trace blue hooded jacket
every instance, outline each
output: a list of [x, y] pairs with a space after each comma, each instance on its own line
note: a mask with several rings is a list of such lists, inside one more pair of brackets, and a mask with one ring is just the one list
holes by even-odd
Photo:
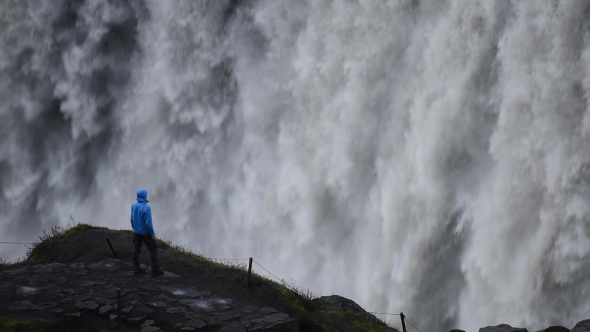
[[131, 210], [131, 223], [133, 230], [134, 234], [156, 236], [153, 228], [152, 219], [151, 208], [146, 204], [150, 201], [147, 200], [147, 190], [143, 189], [139, 189], [137, 192], [137, 202], [132, 205]]

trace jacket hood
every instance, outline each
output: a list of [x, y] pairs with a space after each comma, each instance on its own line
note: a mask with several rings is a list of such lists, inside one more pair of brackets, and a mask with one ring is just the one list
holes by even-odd
[[140, 202], [145, 203], [149, 202], [147, 199], [148, 191], [144, 189], [139, 189], [137, 192], [137, 201]]

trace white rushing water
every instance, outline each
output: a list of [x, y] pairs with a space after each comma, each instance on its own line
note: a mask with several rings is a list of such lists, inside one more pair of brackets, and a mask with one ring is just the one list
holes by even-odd
[[[369, 311], [402, 312], [424, 332], [442, 331], [457, 327], [472, 331], [487, 325], [505, 323], [539, 330], [555, 323], [569, 327], [590, 314], [590, 224], [590, 119], [587, 100], [590, 89], [590, 1], [389, 0], [225, 1], [0, 0], [0, 224], [4, 240], [30, 241], [49, 225], [66, 224], [71, 214], [79, 221], [116, 228], [129, 227], [129, 208], [139, 187], [148, 188], [157, 235], [209, 256], [232, 258], [252, 257], [276, 274], [323, 295], [338, 294], [352, 298]], [[23, 254], [23, 248], [0, 244], [1, 253], [11, 260]]]

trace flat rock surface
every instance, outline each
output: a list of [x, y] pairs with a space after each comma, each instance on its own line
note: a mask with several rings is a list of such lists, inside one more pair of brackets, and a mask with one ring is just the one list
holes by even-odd
[[[90, 256], [87, 261], [41, 264], [4, 268], [0, 273], [0, 315], [29, 319], [46, 319], [60, 326], [83, 326], [76, 331], [90, 331], [91, 327], [122, 331], [244, 331], [250, 330], [263, 331], [298, 331], [297, 320], [292, 313], [282, 312], [280, 305], [274, 307], [272, 302], [252, 290], [246, 290], [244, 283], [218, 278], [209, 271], [202, 271], [205, 275], [199, 274], [197, 268], [182, 270], [187, 264], [176, 261], [172, 265], [176, 270], [167, 271], [165, 250], [160, 250], [159, 258], [166, 273], [160, 276], [152, 276], [148, 273], [134, 275], [131, 262], [131, 237], [127, 249], [127, 259], [106, 257], [93, 261]], [[147, 262], [149, 253], [145, 249], [140, 257]], [[121, 244], [111, 239], [115, 248]], [[149, 266], [143, 266], [144, 270], [149, 271]]]

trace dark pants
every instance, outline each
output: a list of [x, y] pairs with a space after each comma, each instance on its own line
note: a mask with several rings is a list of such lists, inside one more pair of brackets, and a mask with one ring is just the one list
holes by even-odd
[[140, 269], [139, 253], [141, 252], [142, 243], [144, 242], [150, 253], [152, 271], [158, 271], [159, 267], [157, 259], [157, 246], [155, 241], [150, 235], [146, 235], [134, 234], [134, 238], [133, 241], [134, 245], [133, 260], [133, 264], [136, 269]]

